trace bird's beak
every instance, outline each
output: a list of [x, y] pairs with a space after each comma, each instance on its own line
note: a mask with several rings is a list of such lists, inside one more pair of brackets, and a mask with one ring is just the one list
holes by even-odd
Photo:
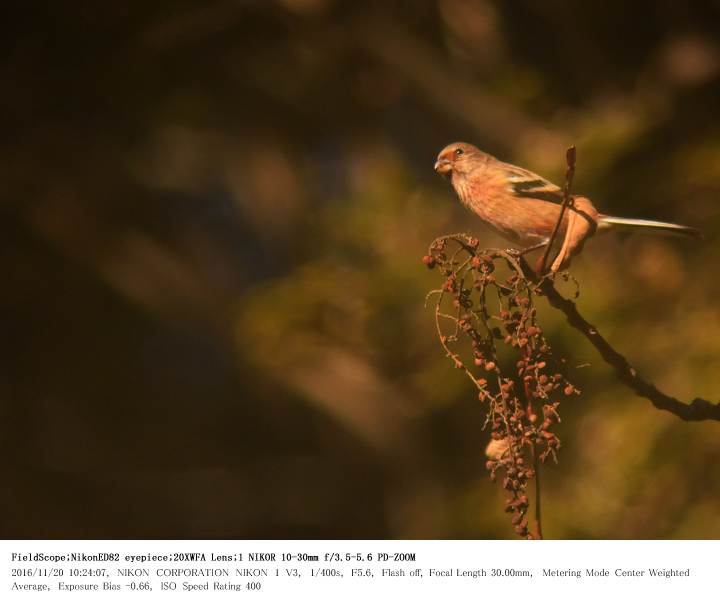
[[446, 178], [450, 178], [452, 171], [452, 165], [450, 161], [446, 159], [440, 159], [435, 162], [434, 168], [437, 173]]

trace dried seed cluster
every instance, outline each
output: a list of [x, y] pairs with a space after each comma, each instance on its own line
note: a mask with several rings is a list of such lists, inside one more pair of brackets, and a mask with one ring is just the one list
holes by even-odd
[[[491, 426], [491, 441], [486, 452], [489, 458], [486, 465], [494, 481], [499, 475], [508, 494], [505, 509], [511, 516], [515, 532], [530, 539], [534, 536], [528, 524], [528, 484], [536, 477], [537, 465], [551, 456], [556, 462], [560, 441], [552, 429], [561, 420], [558, 410], [561, 398], [580, 393], [563, 373], [564, 360], [555, 358], [539, 324], [533, 299], [538, 287], [526, 278], [516, 256], [509, 251], [494, 249], [480, 251], [478, 239], [462, 234], [440, 237], [432, 243], [422, 262], [430, 269], [437, 269], [443, 277], [442, 288], [429, 292], [428, 299], [435, 295], [435, 318], [438, 336], [446, 354], [476, 385], [479, 400], [488, 406], [486, 425]], [[498, 355], [502, 347], [509, 349], [513, 365], [508, 366], [507, 355]]]

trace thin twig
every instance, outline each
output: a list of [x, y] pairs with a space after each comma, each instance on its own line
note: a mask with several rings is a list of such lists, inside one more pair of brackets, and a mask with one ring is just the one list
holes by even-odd
[[[535, 490], [534, 501], [534, 528], [533, 539], [543, 540], [541, 514], [541, 495], [540, 472], [540, 462], [539, 455], [537, 455], [535, 446], [532, 442], [529, 444], [530, 454], [532, 458], [534, 473]], [[529, 416], [534, 414], [533, 403], [533, 394], [529, 386], [528, 382], [525, 382], [525, 394], [528, 404], [528, 408], [527, 412]]]
[[566, 160], [567, 164], [566, 179], [563, 191], [563, 200], [558, 218], [539, 264], [538, 265], [538, 273], [544, 276], [549, 255], [562, 223], [566, 209], [570, 204], [572, 199], [571, 192], [572, 184], [574, 176], [576, 161], [576, 147], [572, 145], [566, 150]]
[[543, 539], [541, 515], [541, 490], [540, 467], [540, 463], [538, 457], [535, 452], [535, 446], [532, 447], [532, 452], [535, 474], [534, 478], [535, 484], [535, 502], [534, 513], [535, 533], [535, 537], [541, 540]]

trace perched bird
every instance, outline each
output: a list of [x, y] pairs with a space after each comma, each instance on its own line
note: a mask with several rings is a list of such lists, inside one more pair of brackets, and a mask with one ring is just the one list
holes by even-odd
[[[448, 145], [439, 153], [434, 169], [451, 182], [461, 201], [495, 231], [520, 247], [523, 253], [546, 246], [558, 220], [563, 200], [563, 192], [561, 188], [530, 171], [501, 161], [470, 144], [461, 142]], [[572, 202], [565, 213], [557, 237], [562, 246], [551, 267], [554, 272], [567, 266], [571, 258], [580, 252], [586, 240], [597, 232], [607, 231], [621, 227], [699, 237], [701, 232], [693, 228], [681, 225], [650, 220], [615, 217], [599, 213], [590, 200], [583, 196], [573, 195]]]

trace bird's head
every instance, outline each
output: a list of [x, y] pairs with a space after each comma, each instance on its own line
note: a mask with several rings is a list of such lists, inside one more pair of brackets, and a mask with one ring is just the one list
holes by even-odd
[[468, 173], [478, 165], [478, 161], [488, 156], [484, 153], [469, 143], [457, 142], [446, 146], [439, 154], [434, 166], [435, 171], [446, 179], [451, 180], [454, 174], [460, 175], [464, 175]]

